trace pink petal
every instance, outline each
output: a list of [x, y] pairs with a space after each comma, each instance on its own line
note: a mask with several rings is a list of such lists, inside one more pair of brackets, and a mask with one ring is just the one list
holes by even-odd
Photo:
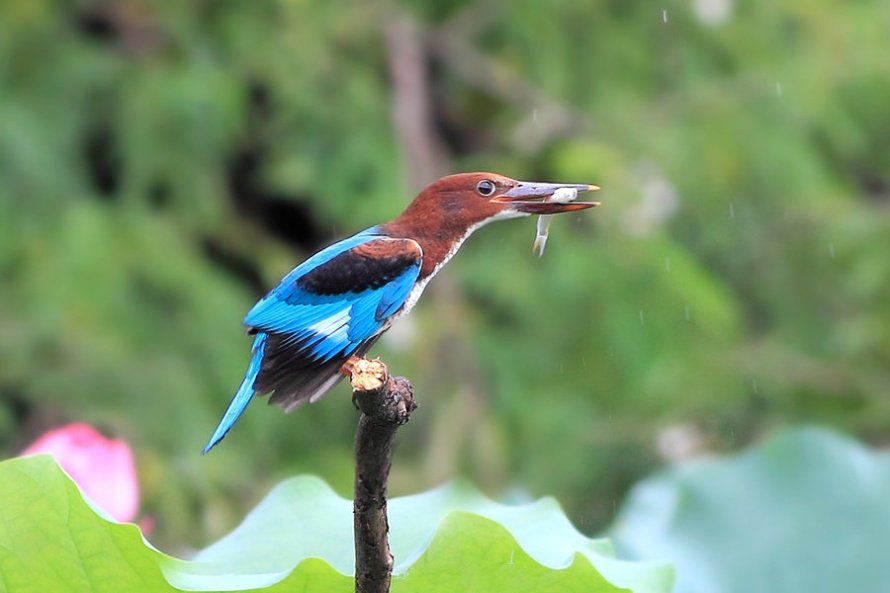
[[88, 425], [81, 423], [74, 423], [47, 432], [25, 450], [22, 455], [43, 453], [52, 455], [60, 466], [67, 472], [87, 497], [117, 521], [128, 522], [135, 518], [139, 502], [138, 484], [131, 449], [124, 441], [106, 438]]

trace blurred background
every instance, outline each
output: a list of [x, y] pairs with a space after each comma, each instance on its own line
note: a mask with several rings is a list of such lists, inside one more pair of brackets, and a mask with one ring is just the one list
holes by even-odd
[[373, 352], [413, 381], [420, 407], [399, 436], [390, 493], [412, 493], [465, 474], [491, 496], [514, 500], [553, 494], [588, 534], [607, 526], [631, 484], [662, 465], [708, 453], [737, 450], [779, 427], [802, 422], [827, 424], [878, 446], [890, 442], [890, 73], [886, 41], [890, 12], [887, 2], [672, 0], [662, 2], [493, 0], [428, 2], [7, 0], [0, 5], [0, 454], [11, 457], [52, 426], [82, 420], [132, 444], [139, 473], [142, 514], [153, 518], [153, 542], [173, 553], [204, 545], [231, 529], [273, 484], [294, 473], [318, 473], [345, 497], [351, 492], [354, 413], [346, 386], [289, 416], [256, 400], [220, 447], [204, 458], [199, 454], [243, 376], [251, 345], [239, 323], [247, 309], [301, 259], [337, 239], [397, 215], [423, 183], [456, 171], [491, 170], [519, 179], [597, 183], [601, 209], [555, 220], [545, 257], [532, 256], [533, 219], [492, 225], [473, 237], [428, 290], [419, 307], [386, 335]]

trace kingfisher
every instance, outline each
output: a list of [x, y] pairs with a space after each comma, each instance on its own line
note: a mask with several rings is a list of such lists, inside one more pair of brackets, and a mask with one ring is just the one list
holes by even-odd
[[352, 356], [363, 356], [395, 321], [413, 309], [429, 281], [440, 271], [473, 232], [489, 222], [532, 215], [547, 215], [576, 211], [597, 206], [599, 202], [567, 202], [547, 201], [558, 190], [594, 191], [594, 185], [526, 182], [491, 173], [478, 172], [446, 176], [425, 187], [399, 216], [326, 247], [290, 271], [277, 286], [255, 304], [242, 321], [253, 337], [252, 356], [243, 380], [202, 454], [206, 454], [219, 443], [239, 418], [254, 395], [271, 394], [268, 402], [289, 412], [304, 403], [317, 401], [346, 375], [340, 369]]

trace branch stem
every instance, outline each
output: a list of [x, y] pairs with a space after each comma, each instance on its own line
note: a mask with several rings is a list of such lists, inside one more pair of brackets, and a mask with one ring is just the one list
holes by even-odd
[[378, 360], [357, 359], [351, 362], [349, 370], [353, 391], [353, 401], [361, 412], [355, 439], [354, 530], [356, 575], [355, 593], [387, 593], [390, 588], [393, 559], [388, 543], [387, 486], [391, 462], [393, 442], [397, 428], [407, 422], [416, 405], [413, 399], [413, 390], [409, 381], [402, 377], [390, 377], [384, 364]]

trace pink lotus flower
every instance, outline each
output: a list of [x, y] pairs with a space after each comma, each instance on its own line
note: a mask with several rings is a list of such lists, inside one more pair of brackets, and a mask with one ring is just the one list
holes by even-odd
[[124, 441], [106, 438], [90, 426], [82, 423], [73, 423], [45, 433], [24, 451], [22, 455], [41, 454], [50, 454], [75, 482], [86, 496], [116, 521], [127, 522], [133, 521], [137, 513], [139, 502], [138, 484], [131, 449]]

